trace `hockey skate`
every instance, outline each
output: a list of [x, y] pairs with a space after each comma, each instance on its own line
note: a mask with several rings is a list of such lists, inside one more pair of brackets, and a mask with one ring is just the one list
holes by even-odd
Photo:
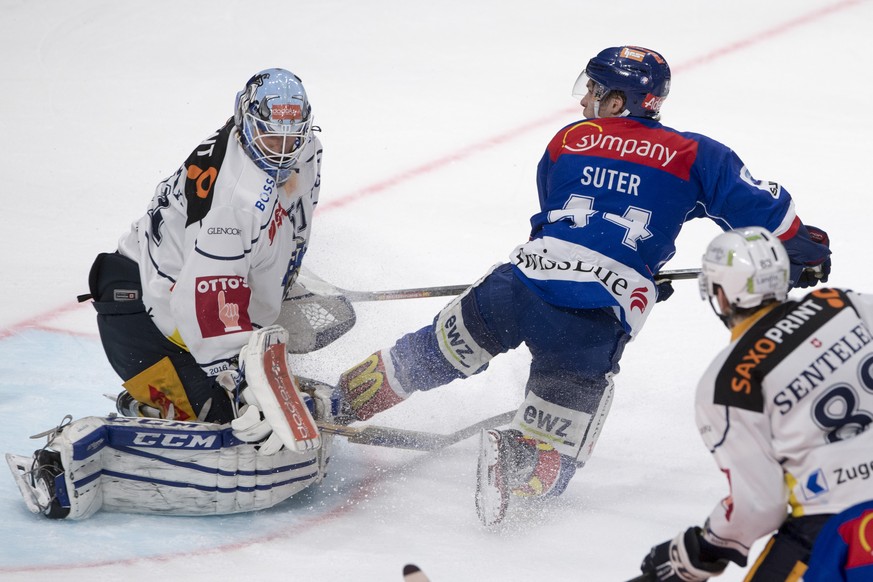
[[40, 449], [31, 457], [10, 454], [6, 454], [6, 459], [17, 485], [28, 508], [32, 513], [42, 513], [52, 519], [63, 519], [69, 514], [70, 508], [62, 505], [61, 499], [66, 493], [63, 476], [64, 471], [59, 453], [46, 449]]
[[[475, 500], [477, 514], [481, 522], [487, 527], [495, 526], [503, 520], [508, 506], [510, 495], [507, 476], [508, 461], [506, 452], [505, 437], [500, 431], [492, 429], [483, 429], [480, 438], [480, 445], [477, 470], [477, 482]], [[501, 448], [505, 450], [501, 455]]]
[[477, 471], [476, 508], [481, 522], [487, 527], [495, 526], [505, 518], [511, 496], [535, 498], [547, 495], [556, 484], [561, 468], [561, 455], [550, 445], [532, 438], [524, 437], [519, 430], [505, 430], [487, 429], [482, 431]]

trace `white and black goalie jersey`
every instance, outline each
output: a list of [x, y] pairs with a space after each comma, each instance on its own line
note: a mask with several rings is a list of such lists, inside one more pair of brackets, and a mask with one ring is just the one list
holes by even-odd
[[188, 349], [203, 369], [212, 376], [229, 367], [230, 359], [236, 356], [254, 327], [273, 325], [279, 313], [285, 288], [292, 282], [308, 245], [314, 208], [318, 201], [322, 147], [314, 134], [305, 145], [293, 174], [283, 185], [255, 165], [241, 147], [231, 119], [221, 129], [199, 145], [174, 175], [159, 184], [147, 211], [119, 241], [119, 252], [139, 263], [145, 306], [159, 330], [174, 342]]
[[710, 366], [699, 385], [696, 399], [697, 423], [702, 436], [728, 480], [731, 494], [708, 516], [707, 541], [745, 553], [754, 541], [778, 528], [789, 510], [794, 516], [836, 513], [873, 495], [873, 384], [873, 296], [823, 287], [801, 298], [766, 309], [733, 330], [733, 341]]

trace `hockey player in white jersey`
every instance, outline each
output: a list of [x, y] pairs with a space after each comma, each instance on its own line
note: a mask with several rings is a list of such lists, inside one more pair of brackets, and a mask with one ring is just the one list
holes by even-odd
[[870, 481], [873, 432], [873, 296], [834, 288], [821, 288], [798, 299], [788, 299], [789, 259], [779, 239], [760, 227], [751, 227], [722, 233], [710, 243], [704, 256], [700, 281], [701, 293], [731, 331], [731, 343], [714, 360], [697, 386], [696, 419], [700, 434], [728, 481], [729, 493], [712, 511], [701, 527], [692, 526], [672, 539], [652, 548], [640, 567], [650, 580], [696, 582], [721, 573], [731, 561], [745, 567], [752, 542], [776, 531], [745, 580], [757, 582], [797, 581], [805, 570], [815, 538], [829, 517], [873, 496]]
[[109, 362], [125, 383], [116, 405], [123, 417], [90, 417], [66, 423], [48, 434], [48, 445], [30, 458], [6, 455], [29, 509], [57, 518], [82, 519], [101, 509], [186, 515], [230, 513], [268, 507], [323, 478], [329, 454], [329, 439], [322, 439], [313, 417], [330, 420], [335, 407], [330, 388], [312, 383], [303, 391], [285, 362], [288, 332], [276, 324], [286, 297], [290, 297], [311, 234], [313, 213], [319, 196], [322, 147], [314, 128], [310, 103], [300, 78], [287, 70], [272, 68], [256, 73], [236, 96], [234, 114], [221, 128], [197, 146], [175, 173], [159, 184], [145, 214], [121, 238], [116, 252], [99, 254], [89, 275], [90, 296], [94, 301], [100, 335]]
[[276, 322], [286, 289], [294, 282], [311, 233], [313, 212], [319, 196], [322, 145], [313, 131], [311, 107], [300, 78], [283, 69], [268, 69], [253, 76], [236, 98], [234, 114], [219, 130], [200, 143], [174, 174], [159, 184], [147, 211], [120, 240], [117, 253], [100, 255], [91, 270], [90, 285], [98, 315], [99, 330], [109, 362], [124, 381], [125, 392], [118, 398], [121, 413], [142, 404], [158, 410], [160, 417], [223, 423], [234, 419], [232, 403], [216, 379], [221, 372], [234, 370], [237, 356], [253, 330]]

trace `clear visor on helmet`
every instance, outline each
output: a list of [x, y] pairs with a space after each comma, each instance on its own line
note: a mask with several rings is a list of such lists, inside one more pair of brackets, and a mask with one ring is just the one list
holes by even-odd
[[278, 168], [287, 168], [294, 164], [306, 141], [311, 128], [311, 120], [287, 120], [279, 122], [264, 121], [250, 113], [246, 113], [244, 123], [249, 131], [251, 146], [261, 155], [261, 159]]
[[573, 87], [572, 95], [580, 99], [584, 97], [590, 92], [596, 101], [601, 100], [609, 91], [605, 86], [595, 81], [589, 77], [586, 71], [583, 71], [577, 79]]

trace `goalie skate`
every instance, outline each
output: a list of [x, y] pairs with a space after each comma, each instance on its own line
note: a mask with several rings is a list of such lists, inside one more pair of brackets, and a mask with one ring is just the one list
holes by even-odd
[[[105, 397], [115, 401], [118, 413], [126, 417], [138, 417], [161, 418], [161, 411], [153, 407], [143, 403], [138, 402], [127, 390], [123, 390], [115, 397], [106, 393]], [[173, 405], [171, 402], [168, 411], [172, 414], [167, 417], [172, 419]]]
[[63, 519], [69, 512], [69, 507], [63, 507], [58, 496], [65, 493], [63, 482], [63, 470], [59, 453], [43, 449], [35, 452], [33, 456], [29, 457], [7, 453], [6, 459], [27, 508], [33, 513], [37, 514], [42, 513], [53, 519]]
[[498, 430], [485, 429], [481, 433], [477, 472], [477, 482], [475, 500], [477, 514], [481, 522], [487, 527], [495, 526], [503, 520], [508, 507], [510, 492], [509, 488], [506, 461], [501, 454], [501, 443], [503, 436]]

